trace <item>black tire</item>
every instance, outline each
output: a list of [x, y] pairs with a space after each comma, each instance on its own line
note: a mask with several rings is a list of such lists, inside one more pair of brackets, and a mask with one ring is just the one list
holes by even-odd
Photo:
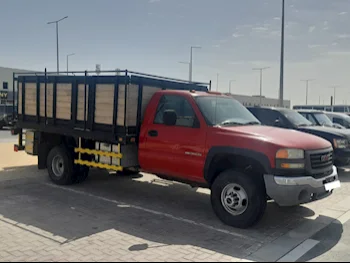
[[83, 182], [88, 178], [89, 172], [89, 167], [85, 166], [82, 166], [78, 165], [80, 166], [75, 166], [74, 170], [74, 174], [73, 183], [78, 184]]
[[125, 168], [120, 172], [118, 172], [118, 175], [127, 176], [131, 176], [138, 175], [140, 173], [139, 169], [135, 168], [129, 168], [131, 169]]
[[49, 152], [47, 160], [47, 167], [50, 179], [56, 184], [61, 185], [68, 185], [72, 184], [76, 182], [76, 172], [74, 169], [73, 159], [67, 148], [63, 146], [56, 146]]
[[[226, 170], [219, 175], [214, 182], [211, 188], [211, 200], [213, 209], [215, 213], [222, 222], [230, 226], [238, 228], [248, 228], [254, 225], [261, 220], [265, 212], [267, 204], [266, 190], [262, 179], [233, 170]], [[234, 191], [242, 192], [243, 188], [247, 200], [241, 203], [243, 207], [241, 211], [234, 210], [231, 214], [225, 207], [226, 206], [222, 200], [222, 196], [225, 192], [225, 187], [229, 188], [234, 184], [239, 187], [233, 187]], [[231, 199], [226, 202], [229, 202], [233, 199]]]

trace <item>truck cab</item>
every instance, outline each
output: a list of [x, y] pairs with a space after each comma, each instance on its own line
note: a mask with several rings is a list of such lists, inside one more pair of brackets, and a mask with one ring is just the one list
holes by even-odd
[[337, 170], [333, 165], [333, 152], [332, 145], [324, 139], [301, 132], [272, 127], [262, 126], [259, 120], [242, 105], [237, 101], [227, 96], [210, 92], [182, 91], [159, 91], [154, 95], [147, 108], [140, 132], [139, 153], [139, 161], [142, 169], [167, 179], [185, 182], [194, 185], [205, 186], [212, 190], [212, 204], [215, 212], [222, 221], [229, 225], [237, 227], [247, 227], [257, 222], [265, 211], [267, 199], [272, 199], [281, 206], [292, 206], [313, 201], [329, 196], [335, 188], [340, 186]]

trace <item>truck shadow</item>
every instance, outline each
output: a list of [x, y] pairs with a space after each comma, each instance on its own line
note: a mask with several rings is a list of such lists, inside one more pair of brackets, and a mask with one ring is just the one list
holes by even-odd
[[[137, 176], [131, 177], [110, 175], [106, 172], [96, 170], [92, 171], [89, 179], [82, 184], [69, 187], [60, 187], [52, 185], [47, 178], [46, 171], [38, 171], [35, 166], [14, 168], [0, 170], [0, 214], [5, 222], [9, 219], [20, 224], [36, 228], [43, 235], [42, 231], [64, 239], [63, 243], [93, 238], [105, 232], [112, 231], [118, 239], [118, 232], [135, 237], [140, 241], [126, 247], [131, 251], [142, 251], [156, 248], [160, 246], [183, 245], [190, 245], [203, 248], [230, 256], [249, 259], [249, 255], [308, 221], [316, 225], [334, 219], [321, 216], [315, 219], [308, 219], [316, 214], [306, 207], [282, 208], [270, 201], [264, 219], [257, 225], [252, 228], [244, 230], [232, 228], [222, 224], [216, 217], [212, 211], [210, 203], [210, 197], [206, 191], [198, 192], [186, 185], [159, 180], [153, 181], [146, 176]], [[339, 230], [334, 238], [336, 244], [342, 236]], [[1, 177], [12, 177], [16, 179], [1, 182]], [[28, 176], [23, 178], [18, 176], [19, 172]], [[319, 253], [326, 253], [331, 248], [327, 248]]]

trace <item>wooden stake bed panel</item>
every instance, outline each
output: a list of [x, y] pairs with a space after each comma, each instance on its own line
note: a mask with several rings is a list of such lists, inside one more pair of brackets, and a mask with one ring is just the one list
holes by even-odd
[[91, 76], [87, 74], [74, 76], [58, 75], [56, 73], [44, 74], [37, 73], [30, 75], [21, 74], [14, 78], [14, 87], [18, 89], [18, 101], [17, 106], [18, 118], [17, 127], [24, 129], [30, 129], [69, 136], [81, 137], [99, 141], [104, 141], [110, 143], [133, 144], [137, 143], [137, 136], [147, 107], [153, 95], [161, 89], [196, 90], [206, 91], [207, 87], [196, 84], [183, 82], [160, 77], [154, 78], [150, 75], [138, 73], [131, 73], [124, 71], [125, 75]]

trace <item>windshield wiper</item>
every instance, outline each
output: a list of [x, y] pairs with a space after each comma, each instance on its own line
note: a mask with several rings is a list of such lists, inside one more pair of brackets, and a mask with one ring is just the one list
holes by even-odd
[[235, 125], [245, 125], [242, 123], [231, 121], [225, 121], [219, 124], [222, 126]]
[[300, 124], [296, 126], [300, 127], [304, 127], [311, 126], [316, 126], [314, 125], [310, 124], [312, 125], [308, 124]]
[[260, 125], [261, 123], [256, 121], [253, 121], [249, 122], [243, 124], [245, 125]]

